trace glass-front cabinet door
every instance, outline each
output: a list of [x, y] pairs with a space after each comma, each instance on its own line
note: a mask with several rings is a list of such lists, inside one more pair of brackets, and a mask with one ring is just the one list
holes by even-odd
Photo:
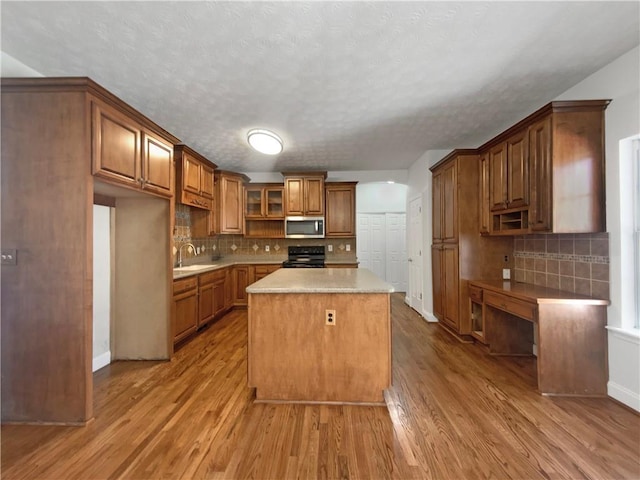
[[266, 206], [266, 217], [273, 218], [284, 218], [284, 205], [283, 198], [284, 194], [284, 190], [281, 186], [280, 188], [266, 188], [264, 192], [266, 194], [264, 195]]

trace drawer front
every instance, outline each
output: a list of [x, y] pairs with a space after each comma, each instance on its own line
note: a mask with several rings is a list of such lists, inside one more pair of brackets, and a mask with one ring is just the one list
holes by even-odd
[[472, 285], [469, 285], [469, 295], [470, 299], [476, 302], [481, 303], [482, 303], [483, 297], [483, 289]]
[[198, 282], [197, 276], [192, 276], [184, 279], [174, 280], [173, 285], [173, 294], [175, 295], [182, 292], [197, 288]]
[[211, 284], [222, 279], [224, 280], [226, 273], [224, 268], [219, 270], [212, 271], [204, 273], [199, 275], [199, 282], [200, 286]]
[[525, 319], [533, 322], [535, 320], [536, 312], [536, 305], [534, 304], [494, 292], [488, 291], [484, 293], [484, 303], [491, 306]]

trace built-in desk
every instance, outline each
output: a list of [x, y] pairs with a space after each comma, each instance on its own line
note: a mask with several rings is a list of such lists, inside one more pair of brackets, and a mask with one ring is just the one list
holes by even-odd
[[[469, 299], [475, 316], [481, 315], [481, 322], [476, 318], [475, 323], [478, 327], [477, 335], [488, 347], [491, 354], [500, 355], [532, 355], [535, 334], [537, 349], [538, 390], [544, 395], [606, 396], [607, 378], [606, 308], [610, 301], [528, 284], [506, 281], [470, 281], [469, 286], [474, 295]], [[478, 313], [477, 305], [481, 305], [481, 313]]]

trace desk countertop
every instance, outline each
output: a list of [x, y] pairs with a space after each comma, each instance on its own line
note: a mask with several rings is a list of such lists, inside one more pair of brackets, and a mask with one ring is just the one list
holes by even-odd
[[469, 285], [475, 285], [481, 288], [486, 289], [538, 304], [545, 303], [579, 304], [588, 305], [609, 305], [609, 300], [595, 298], [570, 292], [524, 283], [512, 281], [490, 280], [471, 280]]

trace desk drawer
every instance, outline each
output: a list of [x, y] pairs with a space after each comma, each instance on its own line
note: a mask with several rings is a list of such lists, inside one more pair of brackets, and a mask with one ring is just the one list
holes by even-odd
[[534, 304], [527, 302], [501, 294], [488, 291], [484, 291], [484, 303], [519, 317], [534, 322], [536, 311], [536, 304]]
[[480, 303], [482, 303], [483, 299], [483, 289], [479, 287], [471, 285], [469, 285], [469, 296], [471, 300]]

